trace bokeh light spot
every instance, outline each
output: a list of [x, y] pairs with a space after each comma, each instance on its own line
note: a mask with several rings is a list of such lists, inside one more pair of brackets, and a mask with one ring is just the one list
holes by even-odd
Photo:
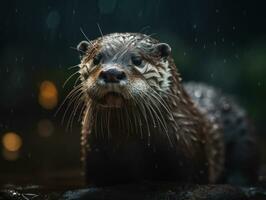
[[52, 135], [54, 131], [54, 127], [52, 122], [51, 121], [47, 119], [44, 119], [39, 121], [37, 126], [38, 134], [42, 137], [48, 137]]
[[43, 81], [40, 86], [39, 95], [39, 103], [43, 108], [48, 109], [52, 109], [56, 107], [58, 102], [58, 92], [56, 87], [54, 83], [50, 81]]
[[22, 145], [22, 141], [21, 137], [17, 134], [13, 132], [9, 132], [5, 134], [4, 135], [2, 141], [4, 148], [8, 151], [14, 152], [19, 150], [20, 149]]
[[2, 154], [5, 159], [9, 161], [14, 161], [18, 159], [19, 155], [19, 151], [9, 151], [5, 149], [3, 149]]

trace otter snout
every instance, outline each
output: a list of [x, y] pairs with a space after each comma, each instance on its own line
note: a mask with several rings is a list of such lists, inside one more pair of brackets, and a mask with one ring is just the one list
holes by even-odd
[[104, 69], [100, 72], [98, 79], [103, 82], [107, 84], [110, 83], [121, 83], [121, 81], [126, 81], [127, 78], [125, 72], [117, 68], [113, 67], [112, 68]]

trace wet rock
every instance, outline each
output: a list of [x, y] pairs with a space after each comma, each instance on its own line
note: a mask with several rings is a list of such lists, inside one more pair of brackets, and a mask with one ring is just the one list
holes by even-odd
[[101, 188], [96, 188], [92, 187], [65, 191], [48, 190], [43, 187], [38, 188], [34, 190], [28, 190], [27, 188], [7, 189], [2, 189], [0, 192], [0, 200], [74, 200], [101, 200], [124, 199], [132, 200], [139, 199], [151, 200], [158, 199], [198, 200], [241, 200], [266, 199], [266, 191], [262, 189], [250, 188], [240, 188], [228, 185], [186, 185], [182, 186], [171, 183], [142, 183], [144, 184], [130, 185], [124, 185]]

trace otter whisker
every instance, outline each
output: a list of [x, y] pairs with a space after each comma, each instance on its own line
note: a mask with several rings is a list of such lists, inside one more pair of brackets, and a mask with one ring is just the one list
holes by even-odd
[[[136, 112], [133, 111], [131, 112], [134, 119], [134, 125], [133, 132], [135, 132], [139, 129], [137, 129], [137, 125]], [[134, 97], [131, 93], [132, 92], [129, 92], [129, 96], [133, 99], [133, 103], [135, 107], [136, 105], [136, 101]], [[142, 129], [141, 125], [140, 128], [141, 129]]]
[[81, 73], [78, 71], [69, 76], [65, 82], [64, 81], [63, 88], [64, 88], [68, 82], [70, 79], [71, 81], [71, 78], [75, 76], [75, 75]]
[[105, 137], [104, 133], [103, 120], [103, 112], [100, 112], [100, 119], [101, 133], [102, 139], [106, 138]]
[[152, 109], [157, 119], [161, 125], [164, 130], [165, 133], [168, 139], [171, 146], [173, 145], [172, 142], [171, 138], [170, 138], [168, 129], [167, 124], [163, 116], [164, 116], [161, 112], [161, 111], [156, 102], [152, 100], [151, 101], [151, 102], [159, 113], [161, 115], [157, 115], [159, 114], [154, 110], [152, 105], [149, 105]]
[[68, 111], [71, 106], [71, 104], [76, 100], [74, 99], [78, 98], [79, 93], [82, 94], [79, 92], [82, 92], [82, 88], [79, 89], [73, 92], [70, 96], [72, 98], [70, 98], [66, 109], [65, 110], [64, 115], [63, 113], [62, 124], [64, 122], [65, 118], [66, 115]]
[[94, 128], [91, 130], [94, 130], [95, 137], [97, 138], [99, 137], [98, 134], [98, 130], [97, 132], [98, 128], [97, 129], [98, 125], [98, 110], [96, 106], [93, 110], [92, 105], [91, 107], [91, 113], [90, 111], [91, 116], [90, 116], [92, 121], [92, 125], [90, 125]]
[[111, 109], [108, 109], [107, 123], [108, 135], [109, 140], [111, 138], [110, 129], [111, 129], [110, 126], [110, 119], [111, 113]]
[[[73, 122], [75, 115], [76, 117], [77, 112], [81, 105], [81, 108], [83, 108], [84, 102], [84, 98], [85, 96], [82, 92], [82, 94], [78, 101], [79, 101], [76, 107], [75, 109], [74, 107], [74, 112], [71, 124], [71, 128], [72, 126]], [[82, 109], [81, 110], [82, 113]]]
[[73, 88], [67, 96], [66, 96], [64, 100], [60, 105], [55, 114], [55, 117], [57, 115], [62, 108], [63, 106], [66, 102], [73, 94], [74, 93], [83, 86], [81, 85], [76, 86], [74, 89]]
[[169, 116], [173, 121], [176, 127], [178, 126], [176, 121], [174, 119], [173, 113], [171, 112], [169, 107], [165, 101], [157, 92], [153, 90], [154, 91], [154, 95], [158, 97], [156, 98], [162, 100], [158, 102], [164, 107], [164, 108], [168, 113]]
[[162, 105], [165, 110], [166, 110], [170, 117], [173, 117], [171, 112], [170, 109], [167, 104], [164, 100], [156, 91], [151, 88], [153, 92], [151, 92], [151, 95], [155, 98], [156, 98], [158, 102]]
[[83, 35], [90, 44], [91, 45], [93, 46], [93, 43], [91, 41], [86, 35], [81, 27], [80, 26], [80, 30]]
[[140, 110], [144, 118], [147, 129], [148, 135], [148, 147], [150, 144], [150, 138], [151, 134], [148, 120], [147, 115], [146, 109], [145, 108], [145, 104], [141, 102], [145, 102], [146, 101], [142, 98], [144, 97], [138, 96], [143, 99], [141, 100], [143, 101], [138, 101], [139, 103], [138, 105], [140, 106]]
[[77, 98], [76, 96], [74, 102], [73, 100], [74, 108], [71, 113], [69, 117], [67, 125], [67, 129], [71, 130], [70, 131], [72, 130], [72, 126], [73, 120], [75, 116], [76, 111], [82, 102], [83, 103], [83, 101], [81, 101], [81, 99], [83, 95], [83, 93], [81, 93], [77, 95]]
[[74, 83], [74, 87], [79, 83], [77, 82], [81, 80], [81, 76], [82, 75], [78, 76]]
[[67, 68], [69, 70], [79, 67], [77, 68], [80, 68], [80, 64], [76, 64], [78, 65], [74, 65]]
[[84, 100], [84, 102], [80, 112], [78, 119], [78, 121], [81, 121], [82, 117], [82, 115], [84, 112], [86, 108], [86, 104]]
[[132, 124], [130, 115], [128, 111], [128, 109], [129, 108], [125, 107], [126, 113], [128, 120], [126, 120], [127, 122], [127, 129], [128, 135], [129, 137], [131, 130], [132, 132]]
[[70, 49], [72, 49], [84, 54], [87, 53], [83, 51], [79, 49], [78, 49], [75, 47], [70, 47]]
[[147, 94], [146, 96], [143, 92], [142, 95], [144, 95], [147, 99], [148, 101], [149, 102], [145, 103], [146, 102], [144, 99], [144, 104], [147, 108], [147, 109], [149, 112], [152, 119], [154, 129], [156, 127], [156, 123], [152, 113], [151, 111], [151, 107], [149, 103], [151, 100]]
[[97, 26], [101, 35], [102, 38], [104, 36], [101, 28], [98, 22], [97, 25]]

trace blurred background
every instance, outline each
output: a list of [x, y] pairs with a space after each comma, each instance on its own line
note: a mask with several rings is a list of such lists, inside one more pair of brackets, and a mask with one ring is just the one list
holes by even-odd
[[104, 34], [115, 32], [140, 32], [150, 34], [156, 33], [154, 37], [171, 45], [176, 63], [184, 81], [196, 81], [205, 82], [220, 88], [226, 93], [234, 95], [250, 115], [255, 125], [259, 138], [262, 161], [266, 164], [266, 136], [265, 132], [266, 114], [266, 18], [265, 8], [266, 4], [262, 1], [224, 0], [136, 0], [132, 1], [118, 0], [74, 0], [56, 1], [52, 0], [26, 1], [1, 1], [0, 16], [0, 184], [13, 183], [41, 183], [53, 180], [58, 183], [62, 181], [66, 184], [66, 178], [79, 184], [81, 179], [80, 154], [80, 123], [77, 116], [74, 120], [72, 129], [66, 130], [67, 121], [71, 112], [66, 113], [66, 121], [61, 123], [66, 106], [55, 116], [56, 111], [74, 84], [76, 75], [63, 87], [64, 81], [78, 69], [67, 69], [79, 63], [79, 54], [73, 49], [80, 41], [85, 39], [80, 30], [81, 27], [91, 40], [101, 35], [97, 26], [98, 22]]

